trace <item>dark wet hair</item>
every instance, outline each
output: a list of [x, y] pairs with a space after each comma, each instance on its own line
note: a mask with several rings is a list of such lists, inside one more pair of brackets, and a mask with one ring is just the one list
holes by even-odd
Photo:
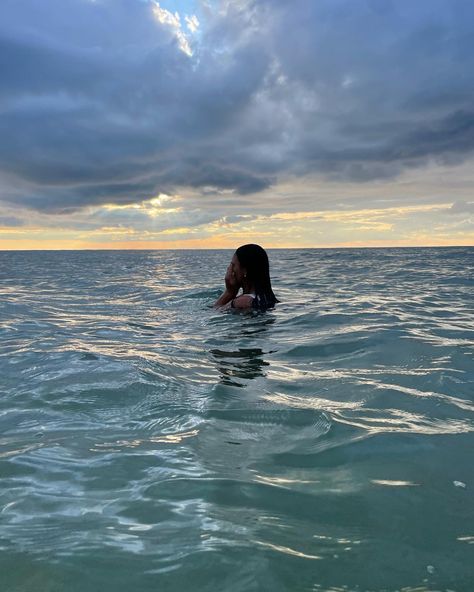
[[246, 244], [238, 248], [235, 253], [241, 266], [245, 268], [249, 282], [253, 283], [255, 290], [255, 296], [253, 307], [259, 310], [265, 310], [274, 306], [278, 301], [272, 289], [269, 271], [269, 260], [266, 252], [261, 246], [254, 244]]

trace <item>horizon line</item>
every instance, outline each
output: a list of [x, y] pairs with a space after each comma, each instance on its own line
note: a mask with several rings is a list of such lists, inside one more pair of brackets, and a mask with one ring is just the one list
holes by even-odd
[[[0, 248], [0, 252], [61, 252], [116, 251], [220, 251], [224, 250], [231, 251], [234, 247], [197, 247], [149, 248], [125, 248], [70, 248], [56, 249], [50, 248], [18, 249]], [[436, 248], [440, 249], [463, 248], [474, 248], [474, 244], [470, 245], [457, 244], [449, 245], [438, 245], [393, 245], [389, 246], [385, 245], [377, 246], [335, 246], [301, 247], [296, 246], [292, 247], [265, 247], [265, 250], [339, 250], [364, 249], [431, 249]]]

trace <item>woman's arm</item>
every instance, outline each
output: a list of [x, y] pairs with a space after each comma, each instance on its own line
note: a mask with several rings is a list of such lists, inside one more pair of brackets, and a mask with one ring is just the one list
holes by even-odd
[[231, 302], [236, 296], [237, 292], [231, 291], [229, 291], [226, 289], [214, 304], [214, 307], [221, 307]]
[[243, 310], [248, 309], [246, 310], [253, 308], [253, 297], [243, 294], [239, 296], [232, 299], [225, 304], [220, 306], [220, 310], [237, 309]]
[[233, 270], [231, 265], [229, 265], [226, 271], [225, 280], [225, 290], [221, 296], [217, 300], [214, 304], [215, 308], [222, 307], [228, 304], [230, 305], [231, 301], [235, 298], [240, 288], [240, 286], [236, 278]]

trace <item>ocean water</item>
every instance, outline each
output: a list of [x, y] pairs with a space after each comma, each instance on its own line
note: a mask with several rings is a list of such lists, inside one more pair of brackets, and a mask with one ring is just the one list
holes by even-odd
[[2, 592], [283, 591], [347, 592], [438, 591], [471, 592], [474, 588], [474, 248], [424, 249], [269, 250], [274, 288], [282, 303], [267, 313], [236, 314], [214, 311], [211, 305], [220, 293], [230, 251], [148, 251], [0, 252], [0, 588]]

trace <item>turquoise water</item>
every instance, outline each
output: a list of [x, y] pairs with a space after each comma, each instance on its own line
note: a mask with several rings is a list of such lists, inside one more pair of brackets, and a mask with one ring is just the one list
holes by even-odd
[[474, 314], [473, 248], [430, 249], [270, 250], [274, 289], [281, 302], [274, 311], [255, 315], [217, 312], [210, 307], [219, 292], [231, 251], [0, 252], [0, 587], [2, 592], [175, 591], [437, 591], [472, 592], [474, 585]]

